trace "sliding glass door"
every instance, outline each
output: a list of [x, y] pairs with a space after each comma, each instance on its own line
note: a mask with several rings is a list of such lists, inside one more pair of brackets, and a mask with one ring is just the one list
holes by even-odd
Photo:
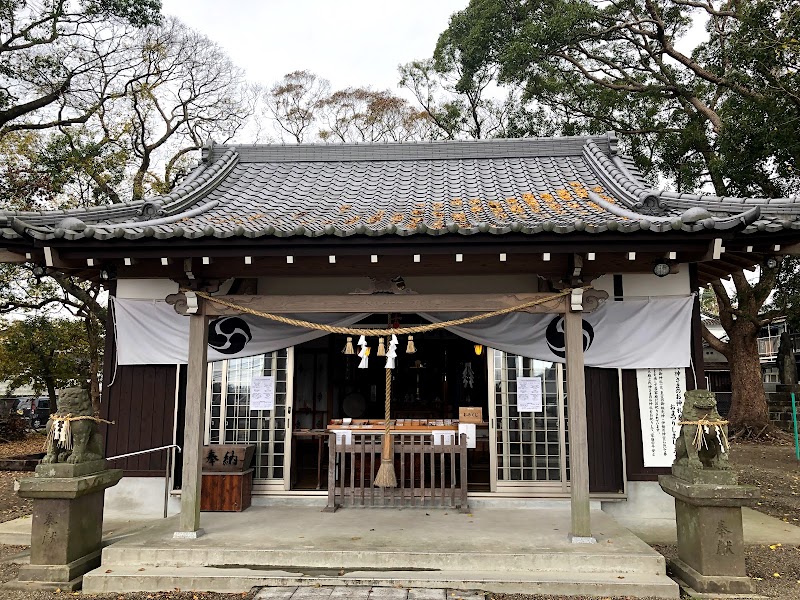
[[[491, 349], [488, 353], [489, 367], [490, 441], [493, 450], [491, 459], [492, 479], [492, 492], [561, 494], [568, 491], [569, 468], [568, 461], [568, 431], [565, 369], [561, 364], [530, 359]], [[542, 411], [519, 413], [517, 406], [517, 377], [540, 377], [542, 382]]]
[[[288, 474], [290, 467], [292, 414], [292, 389], [290, 385], [293, 363], [293, 347], [262, 355], [214, 362], [209, 364], [207, 399], [206, 444], [255, 444], [256, 450], [253, 464], [254, 470], [254, 487], [264, 489], [288, 489]], [[275, 376], [275, 410], [250, 410], [250, 382], [254, 376]]]

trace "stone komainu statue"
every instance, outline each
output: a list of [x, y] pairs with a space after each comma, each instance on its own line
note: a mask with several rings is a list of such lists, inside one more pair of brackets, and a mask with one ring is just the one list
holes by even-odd
[[50, 416], [47, 427], [47, 453], [41, 462], [46, 463], [83, 463], [103, 459], [102, 438], [99, 431], [98, 422], [93, 417], [93, 410], [88, 391], [82, 388], [69, 388], [59, 391], [57, 411]]
[[676, 458], [674, 466], [695, 471], [707, 469], [726, 470], [730, 469], [728, 457], [727, 424], [718, 413], [714, 393], [705, 390], [686, 391], [681, 422], [683, 423], [676, 444]]

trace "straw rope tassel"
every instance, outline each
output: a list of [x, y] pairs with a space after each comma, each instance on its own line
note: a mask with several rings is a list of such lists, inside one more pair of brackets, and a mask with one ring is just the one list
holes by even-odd
[[352, 339], [353, 338], [348, 336], [346, 340], [346, 344], [344, 349], [343, 349], [342, 353], [346, 355], [354, 355], [355, 353], [353, 345]]
[[393, 440], [390, 431], [391, 380], [392, 374], [392, 370], [388, 368], [386, 370], [385, 405], [385, 430], [380, 467], [373, 485], [384, 488], [392, 488], [397, 487], [397, 480], [394, 467], [393, 444]]

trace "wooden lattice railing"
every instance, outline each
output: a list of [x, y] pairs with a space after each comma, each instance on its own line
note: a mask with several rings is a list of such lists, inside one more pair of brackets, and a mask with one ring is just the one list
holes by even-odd
[[382, 488], [374, 486], [374, 479], [379, 469], [383, 435], [374, 433], [353, 433], [351, 443], [337, 443], [335, 434], [331, 432], [329, 440], [328, 498], [325, 511], [332, 512], [341, 507], [387, 507], [452, 508], [469, 513], [467, 494], [467, 435], [462, 433], [455, 443], [434, 445], [431, 434], [393, 434], [395, 472], [398, 483], [397, 488]]

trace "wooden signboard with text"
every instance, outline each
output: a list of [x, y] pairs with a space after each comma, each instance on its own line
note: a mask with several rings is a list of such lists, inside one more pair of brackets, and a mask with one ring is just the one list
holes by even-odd
[[459, 407], [459, 423], [472, 423], [479, 424], [483, 423], [482, 407]]

